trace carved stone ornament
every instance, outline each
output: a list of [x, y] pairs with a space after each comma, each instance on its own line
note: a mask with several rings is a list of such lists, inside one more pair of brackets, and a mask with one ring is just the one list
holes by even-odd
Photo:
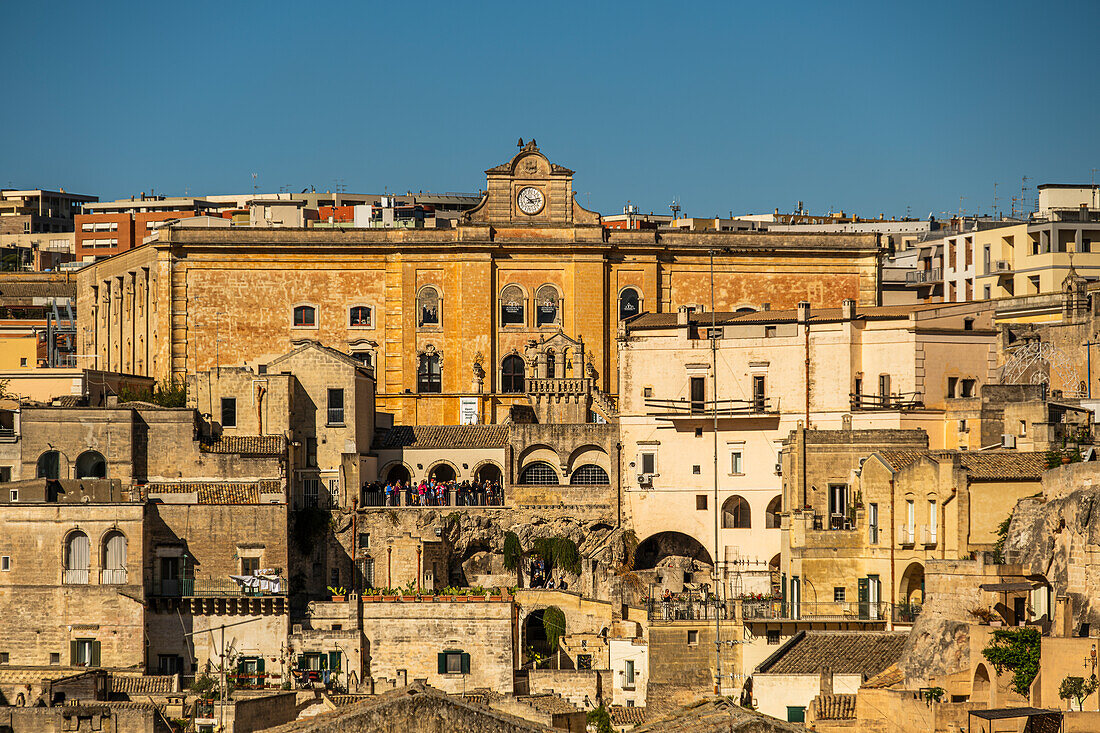
[[417, 351], [418, 357], [424, 355], [430, 356], [434, 355], [438, 357], [438, 363], [440, 368], [442, 368], [444, 364], [444, 355], [442, 350], [437, 350], [434, 344], [429, 343], [424, 346], [424, 348]]

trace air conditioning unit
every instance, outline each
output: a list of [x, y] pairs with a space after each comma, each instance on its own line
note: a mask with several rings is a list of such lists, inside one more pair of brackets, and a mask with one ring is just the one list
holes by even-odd
[[995, 263], [995, 271], [1000, 272], [1007, 272], [1012, 270], [1012, 264], [1007, 260], [997, 260]]
[[781, 475], [782, 471], [782, 464], [780, 463], [776, 463], [774, 468], [776, 475]]
[[1016, 436], [1009, 434], [1003, 434], [1002, 439], [1002, 448], [1012, 449], [1016, 448]]
[[653, 475], [651, 474], [641, 473], [643, 474], [637, 474], [637, 480], [639, 485], [644, 486], [652, 486]]

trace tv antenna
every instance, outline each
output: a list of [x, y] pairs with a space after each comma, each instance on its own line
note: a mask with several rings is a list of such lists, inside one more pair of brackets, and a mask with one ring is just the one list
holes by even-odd
[[672, 213], [673, 218], [677, 219], [681, 210], [680, 204], [677, 198], [674, 198], [670, 204], [669, 207]]
[[258, 194], [258, 186], [257, 181], [258, 177], [258, 173], [252, 171], [251, 175], [253, 186], [254, 197]]

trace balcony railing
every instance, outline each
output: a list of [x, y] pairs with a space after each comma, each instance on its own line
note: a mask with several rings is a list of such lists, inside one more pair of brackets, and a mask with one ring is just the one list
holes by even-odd
[[648, 599], [648, 616], [651, 621], [663, 620], [667, 621], [686, 620], [713, 620], [717, 617], [723, 619], [730, 618], [727, 605], [714, 599], [706, 599], [699, 593], [682, 592], [684, 593], [673, 594], [670, 598], [652, 597]]
[[100, 583], [103, 585], [123, 585], [127, 583], [128, 577], [128, 571], [125, 569], [106, 569], [101, 571], [101, 576]]
[[13, 442], [17, 440], [17, 435], [14, 428], [0, 427], [0, 442]]
[[909, 285], [921, 285], [943, 281], [942, 268], [937, 267], [925, 270], [920, 270], [910, 271], [906, 273], [906, 283]]
[[70, 585], [87, 585], [89, 582], [89, 569], [86, 568], [82, 569], [63, 569], [63, 584]]
[[180, 578], [178, 579], [159, 579], [154, 582], [152, 595], [162, 597], [178, 598], [185, 597], [249, 597], [284, 596], [288, 594], [286, 578], [281, 579], [278, 590], [274, 590], [269, 587], [245, 587], [230, 578]]
[[914, 392], [885, 395], [878, 395], [850, 393], [850, 402], [852, 411], [891, 410], [901, 410], [918, 409], [923, 407], [923, 399], [921, 393]]
[[828, 620], [884, 622], [890, 614], [890, 604], [885, 602], [853, 601], [825, 602], [811, 603], [807, 602], [793, 603], [782, 601], [743, 601], [743, 617], [747, 620]]
[[329, 407], [327, 410], [328, 425], [343, 425], [344, 423], [345, 415], [344, 408]]
[[660, 411], [653, 416], [670, 418], [719, 416], [723, 417], [754, 416], [775, 414], [779, 409], [777, 403], [773, 409], [770, 398], [765, 397], [757, 397], [747, 400], [710, 400], [704, 401], [685, 399], [670, 400], [656, 399], [645, 399], [645, 406]]

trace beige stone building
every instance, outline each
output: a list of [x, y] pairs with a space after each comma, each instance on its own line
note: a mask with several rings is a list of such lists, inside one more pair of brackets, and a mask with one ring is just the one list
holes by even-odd
[[[716, 548], [728, 594], [769, 593], [771, 586], [745, 587], [746, 571], [772, 569], [777, 593], [782, 516], [793, 508], [782, 496], [791, 475], [780, 454], [789, 431], [806, 422], [825, 431], [846, 427], [856, 434], [869, 429], [906, 431], [910, 445], [942, 447], [950, 435], [943, 416], [953, 389], [965, 382], [972, 391], [993, 378], [996, 339], [990, 312], [971, 305], [862, 308], [849, 299], [841, 308], [814, 310], [806, 304], [795, 310], [710, 313], [683, 309], [677, 314], [644, 314], [625, 324], [620, 337], [620, 430], [624, 512], [641, 541], [636, 560], [637, 568], [656, 568], [669, 556], [690, 557], [701, 569], [712, 564]], [[662, 583], [678, 592], [680, 572], [662, 574]], [[693, 574], [692, 582], [706, 582], [702, 572]]]
[[[379, 410], [394, 414], [397, 424], [458, 424], [465, 403], [478, 422], [501, 422], [516, 399], [517, 383], [538, 366], [522, 360], [527, 342], [560, 333], [587, 345], [595, 387], [611, 396], [618, 392], [614, 328], [621, 318], [644, 311], [665, 313], [709, 299], [708, 253], [715, 252], [716, 307], [793, 307], [800, 299], [822, 307], [850, 297], [863, 306], [876, 303], [879, 246], [876, 234], [778, 234], [607, 230], [574, 200], [573, 171], [551, 162], [532, 142], [506, 163], [488, 170], [485, 199], [453, 229], [398, 229], [191, 228], [186, 221], [159, 230], [157, 240], [85, 268], [78, 274], [79, 352], [99, 355], [99, 368], [178, 379], [225, 364], [267, 363], [303, 336], [356, 355], [377, 369]], [[567, 355], [558, 353], [552, 378], [581, 377]]]

